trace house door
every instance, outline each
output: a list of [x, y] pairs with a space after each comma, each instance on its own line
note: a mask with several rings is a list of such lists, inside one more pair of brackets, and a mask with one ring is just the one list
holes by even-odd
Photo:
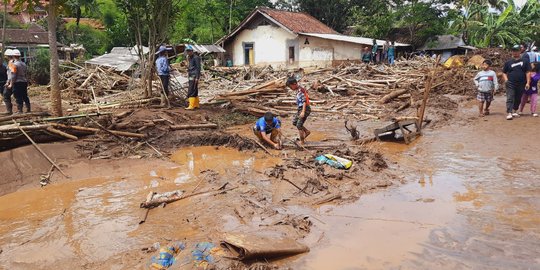
[[247, 65], [254, 65], [254, 43], [245, 43], [244, 46], [244, 64]]
[[288, 52], [288, 60], [289, 64], [294, 64], [295, 60], [295, 48], [294, 46], [290, 46]]

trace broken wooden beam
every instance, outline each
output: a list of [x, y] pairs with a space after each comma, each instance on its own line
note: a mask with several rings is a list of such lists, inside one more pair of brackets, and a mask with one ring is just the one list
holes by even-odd
[[179, 125], [171, 125], [170, 128], [172, 130], [180, 130], [197, 129], [201, 129], [206, 128], [213, 129], [218, 128], [218, 125], [214, 123], [206, 123], [202, 124], [197, 124]]

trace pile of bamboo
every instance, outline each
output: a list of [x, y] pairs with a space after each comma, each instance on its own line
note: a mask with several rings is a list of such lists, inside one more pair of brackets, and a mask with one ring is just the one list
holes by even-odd
[[[345, 64], [335, 68], [317, 69], [305, 72], [303, 70], [286, 73], [279, 73], [270, 80], [253, 84], [240, 90], [236, 87], [230, 88], [215, 97], [215, 99], [229, 102], [239, 111], [259, 116], [268, 111], [283, 116], [295, 113], [295, 93], [285, 87], [286, 76], [295, 75], [301, 79], [299, 83], [309, 90], [312, 106], [312, 111], [321, 114], [328, 114], [350, 116], [363, 120], [379, 118], [390, 111], [399, 112], [407, 108], [419, 106], [428, 72], [435, 64], [433, 60], [425, 58], [417, 58], [419, 59], [400, 62], [394, 66], [376, 66], [361, 64]], [[461, 72], [469, 75], [474, 72], [466, 69], [448, 70], [441, 68], [433, 86], [434, 90], [440, 89], [439, 93], [453, 93], [457, 86], [461, 86], [458, 91], [463, 95], [463, 88], [467, 91], [474, 91], [474, 86], [464, 87], [464, 83], [458, 83], [450, 77], [457, 72]], [[221, 88], [226, 88], [227, 84], [223, 84]], [[446, 79], [438, 81], [438, 77]], [[455, 79], [463, 79], [462, 76]]]
[[63, 91], [69, 93], [69, 97], [76, 99], [81, 99], [84, 104], [95, 97], [119, 93], [138, 86], [138, 81], [122, 73], [118, 73], [111, 68], [108, 69], [104, 67], [86, 68], [81, 67], [81, 68], [75, 70], [71, 70], [61, 74], [60, 82], [60, 86]]

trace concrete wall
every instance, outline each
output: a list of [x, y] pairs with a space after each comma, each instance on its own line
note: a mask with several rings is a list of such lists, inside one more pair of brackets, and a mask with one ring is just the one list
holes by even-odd
[[299, 64], [300, 67], [315, 66], [323, 66], [321, 67], [331, 66], [333, 63], [347, 61], [356, 61], [361, 60], [361, 51], [364, 45], [346, 42], [323, 39], [315, 37], [303, 36], [299, 36], [300, 51]]
[[255, 65], [271, 65], [274, 67], [282, 67], [287, 66], [289, 45], [293, 47], [296, 42], [297, 37], [279, 27], [271, 25], [260, 25], [253, 29], [245, 29], [238, 33], [232, 42], [226, 45], [226, 49], [233, 62], [233, 66], [243, 66], [245, 62], [244, 51], [244, 44], [249, 43], [254, 43], [254, 59]]
[[[340, 41], [328, 40], [315, 37], [303, 36], [296, 36], [273, 24], [263, 23], [261, 19], [257, 19], [247, 27], [239, 32], [232, 41], [224, 45], [227, 52], [227, 57], [232, 60], [234, 66], [243, 66], [245, 62], [244, 47], [246, 43], [253, 43], [254, 53], [254, 64], [259, 66], [270, 65], [275, 68], [302, 67], [316, 66], [325, 67], [345, 61], [357, 61], [361, 60], [361, 53], [362, 49], [365, 45], [351, 43]], [[289, 60], [289, 47], [294, 47], [294, 61]]]

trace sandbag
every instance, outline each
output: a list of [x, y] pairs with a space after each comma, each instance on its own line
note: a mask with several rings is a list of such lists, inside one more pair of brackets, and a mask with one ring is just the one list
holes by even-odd
[[309, 252], [309, 248], [290, 238], [268, 237], [239, 234], [231, 235], [226, 236], [224, 240], [219, 243], [228, 255], [226, 257], [239, 260], [264, 259], [287, 256], [290, 256], [302, 253]]

